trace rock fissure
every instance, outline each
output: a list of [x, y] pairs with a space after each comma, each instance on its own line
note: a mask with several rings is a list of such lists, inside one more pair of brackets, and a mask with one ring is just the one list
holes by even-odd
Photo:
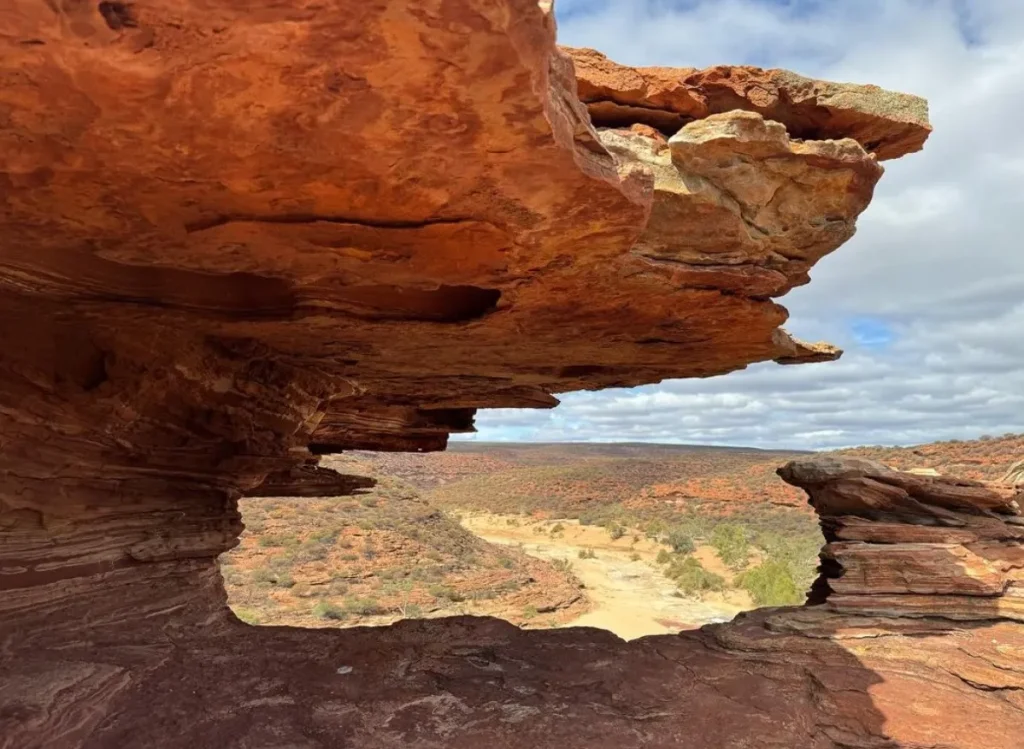
[[420, 220], [374, 219], [335, 215], [302, 214], [258, 215], [247, 215], [240, 214], [221, 216], [192, 222], [185, 225], [185, 232], [191, 234], [208, 231], [236, 223], [255, 224], [338, 224], [347, 226], [386, 229], [406, 229], [415, 230], [433, 226], [458, 226], [470, 223], [488, 223], [472, 217], [456, 217], [432, 218]]

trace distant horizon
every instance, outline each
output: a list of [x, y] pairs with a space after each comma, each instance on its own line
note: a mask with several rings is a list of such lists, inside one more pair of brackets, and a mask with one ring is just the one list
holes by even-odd
[[467, 439], [461, 435], [452, 435], [449, 441], [449, 446], [456, 445], [469, 445], [488, 446], [495, 445], [534, 446], [623, 446], [677, 448], [746, 450], [761, 452], [813, 453], [822, 451], [782, 448], [761, 448], [744, 445], [734, 445], [701, 443], [634, 441], [612, 441], [602, 440], [580, 441], [539, 441], [505, 440], [498, 439], [484, 440]]
[[462, 434], [453, 434], [449, 440], [449, 447], [456, 445], [469, 445], [488, 446], [492, 445], [535, 446], [637, 446], [675, 448], [744, 450], [771, 453], [800, 453], [805, 454], [824, 453], [848, 449], [865, 448], [906, 449], [944, 443], [982, 442], [992, 440], [1024, 437], [1024, 433], [1010, 432], [999, 435], [985, 435], [971, 439], [960, 439], [956, 438], [909, 444], [853, 444], [844, 446], [815, 449], [780, 447], [760, 447], [738, 444], [695, 442], [674, 442], [639, 440], [526, 440], [504, 439], [480, 439]]

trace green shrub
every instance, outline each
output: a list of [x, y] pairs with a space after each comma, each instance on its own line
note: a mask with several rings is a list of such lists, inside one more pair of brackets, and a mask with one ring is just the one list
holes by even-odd
[[428, 593], [437, 599], [445, 599], [452, 602], [461, 602], [465, 600], [464, 594], [457, 590], [449, 586], [439, 585], [433, 585], [428, 588]]
[[695, 552], [695, 545], [691, 537], [683, 530], [679, 528], [674, 528], [668, 533], [667, 542], [674, 552], [680, 554], [689, 554]]
[[644, 524], [642, 528], [645, 535], [651, 540], [657, 540], [666, 530], [666, 523], [658, 518]]
[[698, 595], [705, 592], [723, 590], [725, 582], [721, 576], [707, 571], [695, 557], [688, 557], [681, 559], [675, 558], [665, 571], [665, 575], [674, 581], [681, 592], [688, 595]]
[[294, 535], [274, 534], [268, 534], [260, 537], [259, 542], [259, 546], [266, 548], [281, 547], [289, 547], [298, 546], [300, 542], [298, 538]]
[[262, 615], [258, 612], [252, 609], [245, 608], [241, 608], [234, 609], [233, 612], [238, 619], [250, 625], [257, 625], [261, 623], [262, 619]]
[[313, 607], [313, 614], [321, 618], [331, 620], [344, 620], [348, 615], [344, 609], [327, 601], [321, 600]]
[[711, 543], [718, 553], [721, 560], [727, 565], [734, 568], [741, 568], [746, 565], [749, 557], [749, 539], [747, 529], [739, 524], [723, 523], [715, 527], [711, 535]]
[[581, 549], [578, 553], [578, 559], [595, 559], [596, 555], [593, 549], [588, 548], [586, 549]]
[[329, 555], [330, 547], [318, 541], [307, 541], [301, 545], [295, 554], [294, 558], [296, 562], [303, 562], [320, 561], [324, 559]]
[[617, 523], [613, 523], [608, 529], [610, 537], [613, 541], [621, 538], [626, 535], [626, 529], [621, 525]]
[[359, 501], [362, 506], [366, 508], [374, 508], [378, 506], [378, 501], [376, 497], [370, 496], [362, 496]]
[[261, 533], [265, 530], [266, 524], [265, 520], [257, 518], [244, 517], [244, 527], [246, 532], [253, 533]]
[[423, 611], [421, 606], [417, 604], [409, 604], [404, 607], [403, 614], [406, 618], [421, 618], [423, 615]]
[[322, 544], [333, 544], [337, 539], [340, 534], [340, 529], [335, 528], [333, 529], [325, 529], [312, 534], [311, 540]]
[[295, 553], [292, 551], [286, 551], [276, 555], [268, 560], [267, 564], [271, 569], [279, 571], [287, 571], [292, 567], [295, 561]]
[[769, 559], [756, 567], [743, 573], [737, 577], [736, 584], [749, 592], [755, 604], [759, 606], [772, 606], [793, 605], [802, 603], [804, 597], [798, 588], [788, 564], [780, 561]]
[[235, 569], [229, 568], [225, 569], [222, 565], [221, 574], [226, 586], [242, 585], [245, 581], [245, 577], [243, 573]]
[[764, 550], [768, 559], [787, 565], [798, 590], [807, 590], [815, 579], [819, 553], [823, 540], [820, 533], [816, 528], [813, 532], [786, 535], [776, 531], [759, 531], [755, 539], [755, 544]]
[[564, 573], [571, 573], [573, 568], [571, 562], [565, 559], [558, 559], [552, 561], [552, 566], [557, 570]]
[[632, 553], [630, 557], [631, 561], [635, 562], [640, 561], [641, 557], [638, 553]]
[[530, 605], [525, 607], [522, 612], [523, 618], [528, 619], [532, 619], [538, 616], [538, 611], [535, 606]]
[[251, 577], [252, 582], [258, 585], [271, 585], [286, 588], [290, 588], [295, 585], [294, 577], [286, 570], [280, 570], [269, 567], [264, 567], [253, 570]]
[[515, 565], [514, 560], [508, 557], [500, 557], [498, 561], [499, 565], [503, 568], [508, 569], [512, 569]]
[[561, 523], [557, 523], [550, 530], [551, 535], [554, 535], [562, 533], [565, 531], [565, 526]]
[[386, 609], [381, 606], [374, 598], [358, 598], [351, 600], [345, 602], [345, 609], [347, 612], [367, 616], [379, 615], [386, 613]]
[[659, 564], [666, 564], [670, 562], [672, 558], [671, 554], [665, 549], [661, 549], [658, 554], [655, 561]]

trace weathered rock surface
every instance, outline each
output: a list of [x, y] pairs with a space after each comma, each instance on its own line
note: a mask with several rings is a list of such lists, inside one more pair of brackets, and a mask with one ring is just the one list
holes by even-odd
[[610, 633], [588, 628], [528, 632], [496, 619], [455, 619], [401, 622], [387, 629], [312, 630], [250, 627], [240, 624], [127, 641], [101, 650], [83, 645], [57, 651], [29, 652], [8, 664], [0, 688], [0, 735], [7, 746], [156, 747], [430, 747], [655, 747], [812, 749], [954, 747], [977, 749], [1018, 749], [1024, 721], [1022, 714], [1024, 629], [1006, 621], [968, 630], [949, 622], [836, 615], [818, 608], [765, 610], [695, 632], [623, 642]]
[[[204, 0], [86, 3], [13, 1], [0, 10], [0, 336], [0, 741], [6, 747], [508, 746], [1015, 747], [1021, 734], [1020, 625], [978, 607], [1012, 608], [1016, 563], [1011, 504], [972, 486], [902, 485], [865, 474], [854, 490], [901, 526], [979, 534], [905, 543], [937, 544], [902, 578], [893, 557], [848, 550], [861, 539], [832, 537], [834, 564], [854, 569], [823, 607], [760, 614], [680, 638], [655, 638], [627, 645], [597, 631], [523, 632], [489, 620], [402, 625], [385, 631], [317, 632], [245, 627], [227, 610], [215, 556], [237, 543], [239, 495], [340, 481], [316, 471], [313, 456], [347, 449], [440, 450], [450, 432], [470, 430], [476, 407], [552, 407], [557, 392], [726, 373], [754, 362], [800, 363], [835, 358], [837, 350], [798, 342], [780, 329], [787, 312], [773, 300], [804, 281], [812, 264], [849, 238], [881, 172], [875, 161], [916, 150], [928, 133], [923, 101], [877, 89], [818, 83], [778, 71], [715, 69], [658, 83], [647, 70], [630, 86], [592, 75], [593, 56], [558, 51], [549, 2], [454, 0], [242, 3]], [[843, 516], [879, 521], [839, 490]]]
[[794, 138], [813, 140], [853, 138], [880, 160], [896, 158], [920, 150], [931, 131], [926, 101], [918, 97], [893, 94], [873, 86], [814, 81], [785, 70], [749, 67], [721, 66], [705, 69], [657, 67], [633, 68], [615, 63], [594, 49], [567, 49], [575, 64], [580, 97], [586, 104], [596, 126], [617, 126], [641, 123], [672, 134], [691, 121], [734, 110], [752, 111], [783, 125]]
[[1024, 619], [1024, 523], [1018, 500], [1024, 498], [1013, 488], [939, 476], [935, 477], [896, 471], [869, 460], [854, 458], [817, 458], [790, 462], [778, 471], [786, 481], [806, 490], [819, 517], [827, 543], [822, 552], [822, 568], [812, 599], [840, 612], [861, 612], [897, 616], [934, 616], [962, 620]]
[[335, 470], [317, 465], [314, 458], [309, 463], [297, 466], [287, 471], [281, 471], [270, 474], [256, 487], [246, 492], [246, 497], [329, 497], [346, 496], [375, 486], [377, 481], [368, 477], [343, 474]]
[[792, 142], [784, 126], [752, 112], [734, 111], [691, 122], [664, 143], [639, 129], [627, 131], [608, 130], [599, 133], [602, 144], [625, 160], [647, 166], [654, 173], [654, 195], [651, 217], [631, 251], [683, 287], [704, 288], [766, 300], [808, 281], [808, 268], [853, 236], [855, 218], [866, 208], [883, 169], [855, 140]]

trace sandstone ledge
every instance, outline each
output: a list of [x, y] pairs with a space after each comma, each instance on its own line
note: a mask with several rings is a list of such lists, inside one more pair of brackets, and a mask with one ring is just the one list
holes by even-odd
[[641, 122], [671, 134], [687, 123], [737, 109], [754, 112], [784, 125], [793, 137], [811, 140], [852, 138], [881, 160], [896, 158], [920, 150], [931, 132], [926, 101], [919, 97], [886, 91], [876, 86], [815, 81], [785, 70], [750, 67], [721, 66], [705, 69], [655, 67], [633, 68], [615, 63], [593, 49], [565, 48], [576, 66], [580, 97], [586, 103], [595, 125], [612, 127]]
[[721, 749], [745, 746], [775, 749], [829, 749], [943, 746], [967, 749], [1016, 749], [1024, 722], [1024, 675], [1018, 658], [1024, 643], [1021, 626], [1002, 622], [954, 632], [926, 621], [896, 628], [887, 620], [833, 615], [818, 608], [765, 611], [684, 635], [650, 637], [627, 643], [594, 628], [526, 632], [499, 620], [461, 618], [399, 623], [389, 628], [311, 631], [284, 627], [260, 628], [228, 623], [189, 636], [159, 635], [99, 651], [85, 647], [27, 654], [6, 666], [0, 700], [8, 709], [0, 718], [5, 746], [195, 748], [268, 746], [426, 748], [498, 746], [541, 748], [646, 746]]

